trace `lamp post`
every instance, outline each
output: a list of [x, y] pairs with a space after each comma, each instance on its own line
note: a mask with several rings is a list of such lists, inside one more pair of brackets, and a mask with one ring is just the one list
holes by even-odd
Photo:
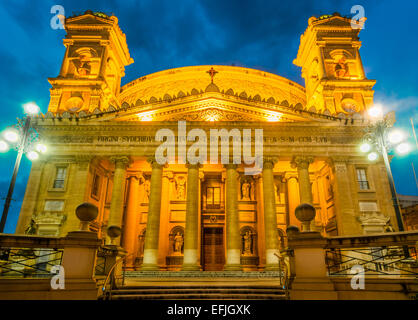
[[5, 201], [2, 216], [0, 222], [0, 233], [3, 233], [6, 222], [16, 180], [17, 175], [20, 165], [21, 159], [23, 154], [26, 153], [28, 158], [33, 161], [39, 158], [39, 152], [42, 153], [46, 152], [46, 146], [40, 143], [39, 143], [33, 148], [34, 143], [39, 141], [38, 134], [31, 126], [31, 117], [39, 113], [39, 107], [34, 103], [26, 103], [24, 107], [26, 115], [23, 120], [19, 119], [18, 124], [6, 129], [3, 133], [3, 137], [6, 141], [0, 139], [0, 152], [6, 152], [10, 148], [9, 143], [18, 151], [9, 188]]
[[399, 130], [395, 129], [391, 129], [395, 122], [395, 113], [392, 111], [383, 116], [381, 106], [375, 106], [367, 110], [372, 121], [371, 125], [369, 126], [365, 135], [363, 144], [360, 146], [360, 150], [365, 153], [368, 152], [368, 158], [370, 161], [374, 161], [378, 159], [378, 152], [382, 155], [389, 181], [393, 204], [398, 225], [399, 231], [404, 231], [404, 227], [399, 202], [395, 187], [392, 173], [388, 156], [388, 151], [394, 149], [401, 154], [405, 154], [409, 152], [410, 148], [409, 144], [405, 141], [405, 135]]

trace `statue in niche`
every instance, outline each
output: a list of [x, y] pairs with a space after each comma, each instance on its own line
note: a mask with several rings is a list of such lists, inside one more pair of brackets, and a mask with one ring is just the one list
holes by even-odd
[[249, 180], [244, 180], [241, 187], [241, 200], [248, 201], [252, 200], [251, 199], [250, 191], [251, 189], [251, 184], [247, 181]]
[[37, 227], [36, 223], [34, 219], [31, 219], [30, 223], [26, 229], [25, 230], [25, 234], [31, 235], [35, 235], [37, 232]]
[[251, 180], [251, 199], [254, 200], [255, 200], [255, 181], [253, 180]]
[[146, 231], [144, 230], [140, 236], [139, 234], [138, 241], [138, 250], [137, 255], [139, 256], [143, 256], [145, 244], [145, 235]]
[[80, 77], [84, 77], [90, 75], [91, 71], [91, 54], [88, 53], [84, 51], [83, 52], [79, 54], [78, 58], [77, 58], [73, 60], [72, 61], [75, 67], [75, 71], [76, 76]]
[[174, 254], [177, 255], [181, 254], [182, 252], [183, 242], [184, 244], [183, 235], [179, 232], [178, 231], [174, 238]]
[[326, 176], [327, 182], [327, 188], [328, 198], [332, 198], [334, 195], [334, 193], [332, 183], [329, 176]]
[[149, 202], [150, 190], [150, 181], [148, 179], [144, 179], [143, 185], [144, 187], [144, 202]]
[[176, 192], [177, 196], [177, 200], [185, 200], [186, 186], [186, 180], [184, 176], [176, 176], [175, 179]]
[[348, 76], [349, 76], [349, 72], [348, 65], [346, 62], [345, 57], [343, 57], [337, 61], [335, 68], [335, 76], [338, 78], [344, 78]]
[[244, 255], [250, 255], [252, 254], [253, 242], [253, 233], [247, 230], [243, 236], [243, 241], [244, 245], [243, 252]]
[[395, 231], [390, 222], [385, 226], [385, 227], [384, 231], [387, 232], [395, 232]]
[[282, 200], [282, 195], [284, 192], [284, 188], [283, 183], [279, 180], [280, 181], [275, 181], [274, 186], [275, 189], [276, 203], [281, 203], [285, 200], [283, 198]]

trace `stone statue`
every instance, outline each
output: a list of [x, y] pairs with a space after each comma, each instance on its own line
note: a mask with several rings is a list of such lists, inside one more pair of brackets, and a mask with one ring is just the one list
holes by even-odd
[[144, 184], [144, 202], [148, 202], [149, 201], [150, 191], [150, 181], [148, 179], [144, 179], [143, 186]]
[[186, 180], [184, 177], [185, 176], [176, 176], [175, 179], [176, 187], [177, 199], [180, 200], [185, 200], [185, 196]]
[[282, 203], [283, 199], [282, 200], [281, 194], [284, 193], [283, 186], [283, 185], [280, 181], [276, 182], [275, 180], [274, 187], [275, 189], [276, 203]]
[[241, 200], [248, 201], [252, 200], [251, 199], [250, 196], [250, 192], [251, 186], [249, 182], [248, 181], [244, 181], [241, 187], [242, 195]]
[[24, 234], [33, 235], [37, 233], [37, 227], [36, 223], [34, 219], [31, 219], [30, 223], [26, 229]]
[[252, 253], [252, 245], [253, 243], [252, 234], [250, 231], [246, 231], [246, 232], [243, 237], [244, 241], [244, 250], [243, 254], [246, 255], [251, 255]]
[[174, 254], [181, 254], [182, 250], [183, 242], [184, 242], [183, 237], [183, 235], [179, 232], [178, 231], [174, 238]]
[[394, 230], [391, 224], [392, 223], [388, 223], [387, 226], [386, 226], [384, 231], [387, 232], [394, 232]]
[[75, 67], [76, 73], [77, 76], [82, 77], [90, 75], [91, 69], [90, 60], [90, 56], [86, 54], [80, 54], [78, 58], [73, 60], [73, 62]]
[[343, 78], [348, 76], [349, 74], [348, 66], [344, 57], [343, 57], [336, 63], [335, 70], [335, 74], [337, 78]]

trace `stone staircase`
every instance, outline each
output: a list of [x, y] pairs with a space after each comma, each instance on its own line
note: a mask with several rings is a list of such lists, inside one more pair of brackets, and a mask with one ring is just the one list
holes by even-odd
[[183, 271], [173, 272], [155, 272], [133, 271], [125, 273], [125, 285], [111, 291], [111, 298], [113, 300], [142, 300], [146, 299], [159, 300], [236, 300], [244, 300], [248, 299], [253, 300], [262, 299], [277, 300], [286, 299], [285, 290], [280, 285], [279, 272], [187, 272]]

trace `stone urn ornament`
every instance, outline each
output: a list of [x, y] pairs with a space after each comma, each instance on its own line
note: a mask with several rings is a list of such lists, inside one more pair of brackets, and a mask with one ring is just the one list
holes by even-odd
[[95, 220], [97, 218], [98, 214], [98, 210], [97, 206], [87, 202], [80, 204], [76, 209], [76, 213], [75, 211], [77, 218], [81, 221], [80, 230], [81, 231], [89, 231], [88, 227], [90, 222]]
[[298, 220], [302, 223], [301, 230], [303, 232], [307, 232], [311, 231], [310, 224], [311, 221], [315, 218], [316, 212], [315, 208], [310, 204], [306, 203], [303, 203], [296, 207], [295, 211], [295, 215]]

